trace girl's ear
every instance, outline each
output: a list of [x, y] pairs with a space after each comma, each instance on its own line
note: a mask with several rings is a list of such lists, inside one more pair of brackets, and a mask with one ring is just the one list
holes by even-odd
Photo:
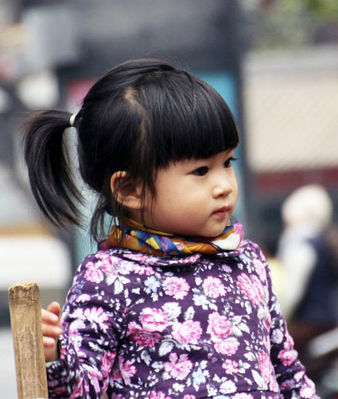
[[124, 207], [131, 209], [137, 210], [141, 209], [142, 202], [141, 199], [141, 185], [137, 183], [133, 180], [128, 178], [128, 173], [125, 171], [116, 171], [111, 177], [110, 181], [110, 185], [111, 191], [115, 199], [118, 203]]

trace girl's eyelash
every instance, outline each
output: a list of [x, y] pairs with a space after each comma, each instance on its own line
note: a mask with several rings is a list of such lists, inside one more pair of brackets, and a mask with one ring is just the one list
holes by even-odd
[[232, 162], [237, 161], [238, 158], [234, 157], [232, 157], [230, 158], [225, 161], [225, 165], [226, 167], [230, 167], [232, 163]]
[[208, 173], [209, 168], [206, 166], [202, 166], [192, 171], [192, 175], [193, 174], [197, 176], [203, 176]]
[[[202, 166], [192, 171], [192, 174], [198, 176], [203, 176], [207, 174], [209, 170], [209, 167], [207, 166]], [[232, 162], [236, 161], [238, 159], [235, 157], [230, 157], [224, 162], [224, 166], [227, 168], [232, 166]]]

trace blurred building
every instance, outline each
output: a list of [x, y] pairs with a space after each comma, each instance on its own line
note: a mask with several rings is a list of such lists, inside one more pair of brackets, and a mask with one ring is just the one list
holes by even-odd
[[245, 110], [246, 118], [249, 166], [252, 173], [257, 223], [263, 219], [271, 231], [279, 232], [281, 227], [280, 209], [281, 201], [292, 191], [302, 185], [317, 183], [326, 187], [335, 202], [334, 221], [338, 223], [338, 49], [338, 45], [332, 45], [280, 51], [273, 51], [256, 54], [247, 54], [245, 61], [245, 95]]

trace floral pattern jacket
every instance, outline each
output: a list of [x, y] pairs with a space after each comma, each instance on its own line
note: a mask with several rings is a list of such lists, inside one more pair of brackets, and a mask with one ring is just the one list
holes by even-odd
[[126, 249], [115, 249], [101, 250], [85, 259], [77, 271], [63, 311], [63, 334], [60, 340], [60, 360], [46, 364], [50, 398], [100, 398], [103, 393], [110, 399], [146, 398], [151, 399], [196, 399], [200, 398], [237, 399], [317, 398], [313, 382], [306, 376], [304, 368], [297, 359], [297, 355], [271, 286], [270, 274], [266, 261], [257, 245], [249, 241], [243, 241], [236, 250], [210, 255], [196, 254], [183, 257], [147, 255]]

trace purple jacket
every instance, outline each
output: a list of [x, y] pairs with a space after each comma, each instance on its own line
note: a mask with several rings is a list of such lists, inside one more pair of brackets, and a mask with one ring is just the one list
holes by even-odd
[[124, 249], [101, 250], [85, 259], [78, 269], [63, 312], [63, 334], [60, 340], [61, 348], [61, 359], [47, 364], [47, 372], [50, 398], [100, 398], [103, 392], [111, 399], [143, 398], [154, 399], [182, 399], [215, 398], [238, 399], [317, 398], [313, 382], [308, 379], [293, 347], [293, 341], [286, 329], [286, 324], [272, 290], [269, 269], [259, 247], [250, 241], [242, 241], [238, 249], [231, 252], [221, 252], [214, 256], [199, 254], [183, 257], [147, 255]]

